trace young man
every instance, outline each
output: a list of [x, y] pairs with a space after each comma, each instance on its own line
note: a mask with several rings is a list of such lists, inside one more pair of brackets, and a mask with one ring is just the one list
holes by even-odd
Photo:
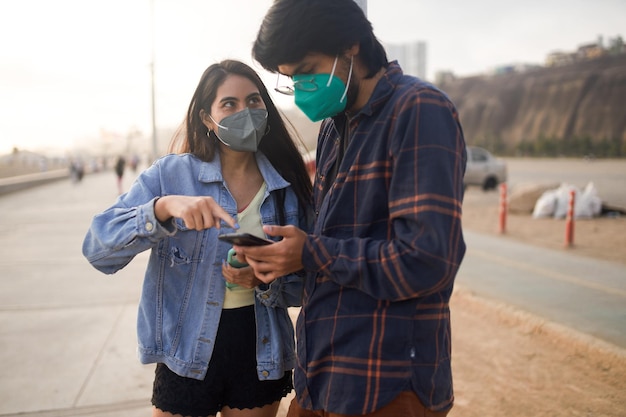
[[371, 416], [445, 416], [453, 405], [449, 301], [455, 277], [465, 251], [461, 227], [461, 212], [466, 155], [464, 138], [455, 108], [445, 94], [421, 80], [403, 74], [397, 62], [388, 63], [385, 51], [360, 7], [352, 0], [276, 0], [264, 19], [253, 48], [254, 58], [266, 69], [292, 78], [293, 84], [276, 90], [295, 95], [295, 103], [313, 121], [324, 119], [319, 132], [314, 197], [317, 218], [313, 233], [308, 234], [294, 227], [265, 227], [266, 234], [283, 237], [281, 242], [262, 247], [237, 247], [238, 256], [244, 255], [259, 278], [267, 283], [284, 274], [304, 269], [307, 275], [302, 308], [297, 324], [298, 364], [295, 371], [296, 401], [292, 402], [288, 416], [366, 415]]

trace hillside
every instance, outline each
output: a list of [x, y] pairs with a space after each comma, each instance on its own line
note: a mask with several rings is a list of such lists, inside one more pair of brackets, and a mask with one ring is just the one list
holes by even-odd
[[569, 154], [578, 156], [591, 153], [601, 156], [626, 157], [626, 54], [612, 56], [608, 56], [563, 67], [542, 68], [522, 73], [472, 77], [452, 80], [438, 85], [453, 101], [457, 106], [468, 144], [485, 146], [500, 153], [522, 153], [532, 155]]

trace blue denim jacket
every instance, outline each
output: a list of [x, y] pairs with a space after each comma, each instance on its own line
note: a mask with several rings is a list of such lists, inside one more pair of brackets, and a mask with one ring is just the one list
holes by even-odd
[[[222, 264], [231, 245], [217, 239], [218, 234], [233, 232], [225, 223], [221, 229], [211, 228], [200, 232], [187, 229], [181, 219], [173, 219], [163, 225], [155, 218], [154, 203], [158, 197], [169, 195], [210, 196], [232, 216], [236, 217], [236, 204], [223, 179], [219, 159], [206, 163], [189, 154], [163, 156], [140, 175], [127, 193], [121, 196], [112, 207], [95, 216], [83, 244], [83, 254], [94, 267], [107, 274], [112, 274], [124, 267], [140, 252], [151, 249], [138, 312], [138, 352], [141, 363], [162, 362], [179, 375], [201, 380], [205, 376], [213, 350], [225, 294], [225, 282], [221, 272]], [[255, 308], [257, 327], [257, 372], [260, 380], [278, 379], [295, 366], [294, 329], [287, 311], [287, 306], [299, 306], [301, 301], [302, 277], [289, 275], [255, 289]], [[260, 208], [262, 224], [279, 224], [274, 198], [269, 197], [279, 189], [285, 189], [284, 203], [285, 223], [302, 226], [303, 212], [289, 183], [280, 176], [262, 153], [256, 152], [257, 164], [267, 185], [267, 190]]]

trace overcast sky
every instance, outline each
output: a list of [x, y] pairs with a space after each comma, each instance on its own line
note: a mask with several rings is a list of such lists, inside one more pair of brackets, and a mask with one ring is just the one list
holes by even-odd
[[[59, 149], [100, 140], [102, 130], [125, 136], [134, 128], [149, 136], [151, 131], [150, 65], [153, 26], [154, 40], [157, 127], [176, 126], [183, 118], [191, 96], [204, 69], [213, 62], [226, 58], [238, 58], [254, 66], [269, 84], [275, 79], [251, 61], [251, 46], [265, 12], [271, 4], [271, 0], [57, 0], [0, 0], [0, 154], [8, 152], [13, 146], [30, 150]], [[427, 78], [432, 81], [437, 70], [449, 70], [461, 76], [479, 73], [507, 63], [544, 63], [545, 55], [556, 50], [573, 51], [582, 44], [626, 35], [626, 0], [528, 0], [524, 1], [488, 0], [367, 0], [368, 15], [380, 40], [387, 43], [422, 41], [427, 42]], [[277, 98], [278, 105], [289, 106], [292, 102]]]

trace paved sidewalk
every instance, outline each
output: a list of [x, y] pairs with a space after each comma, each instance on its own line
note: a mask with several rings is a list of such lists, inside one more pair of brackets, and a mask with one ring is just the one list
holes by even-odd
[[[154, 365], [143, 366], [137, 361], [135, 330], [136, 311], [147, 255], [141, 254], [123, 270], [112, 276], [102, 274], [89, 265], [81, 254], [82, 241], [93, 215], [109, 205], [117, 198], [115, 174], [111, 171], [85, 177], [81, 184], [62, 181], [0, 197], [0, 360], [3, 365], [0, 371], [0, 416], [55, 416], [144, 417], [150, 415], [150, 397]], [[626, 299], [626, 269], [621, 265], [576, 258], [573, 254], [545, 250], [519, 244], [508, 239], [467, 233], [469, 249], [458, 279], [459, 284], [481, 296], [494, 298], [625, 347]], [[126, 175], [125, 186], [130, 187], [132, 176]]]
[[[126, 268], [115, 275], [107, 276], [92, 268], [81, 254], [82, 241], [93, 215], [107, 207], [117, 196], [116, 179], [112, 171], [85, 177], [81, 183], [73, 184], [68, 180], [10, 194], [0, 198], [0, 351], [0, 416], [24, 413], [41, 416], [150, 416], [150, 396], [153, 368], [140, 365], [135, 354], [136, 341], [135, 332], [136, 307], [140, 291], [147, 254], [140, 255]], [[133, 175], [126, 175], [125, 182], [129, 186]]]

